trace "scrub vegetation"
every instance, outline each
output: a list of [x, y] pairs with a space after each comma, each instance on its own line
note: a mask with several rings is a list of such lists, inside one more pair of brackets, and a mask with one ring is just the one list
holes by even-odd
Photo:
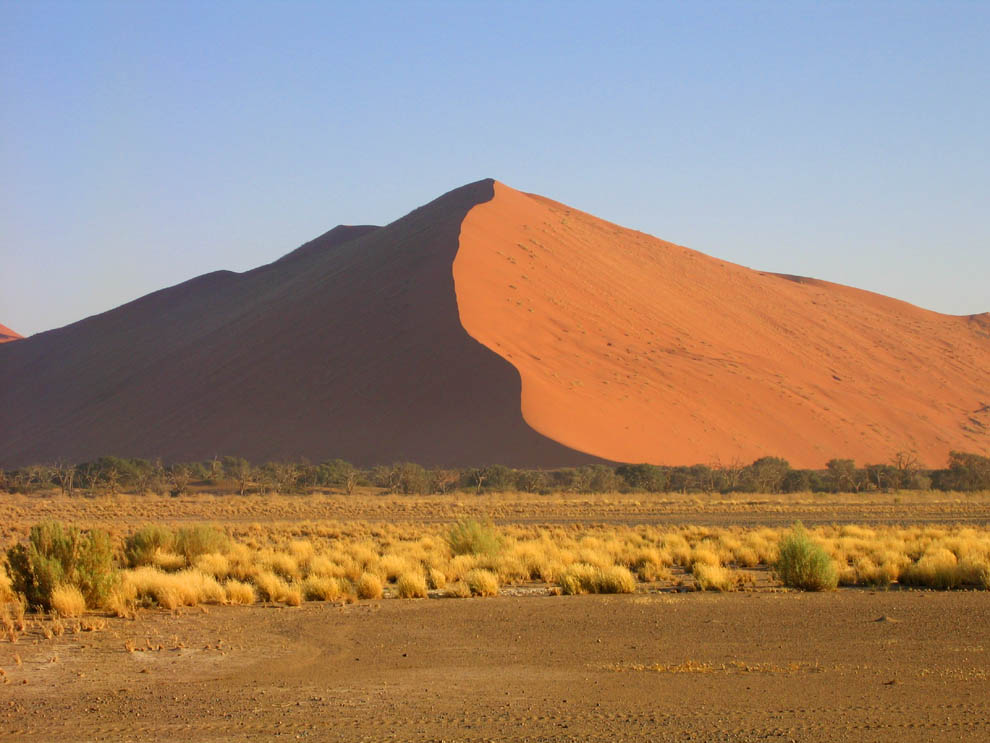
[[7, 545], [0, 580], [0, 602], [68, 617], [79, 617], [88, 610], [133, 617], [141, 608], [177, 609], [194, 605], [272, 603], [294, 606], [313, 601], [352, 602], [394, 598], [489, 597], [505, 593], [532, 592], [575, 594], [702, 590], [709, 591], [764, 590], [782, 586], [809, 591], [834, 590], [837, 586], [900, 587], [939, 589], [990, 589], [990, 529], [963, 526], [835, 526], [772, 528], [681, 526], [502, 526], [464, 519], [452, 524], [318, 523], [293, 525], [148, 525], [120, 535], [48, 521], [31, 526], [26, 539]]

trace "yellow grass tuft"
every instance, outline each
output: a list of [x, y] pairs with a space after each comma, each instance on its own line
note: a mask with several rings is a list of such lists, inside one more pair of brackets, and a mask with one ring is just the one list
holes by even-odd
[[691, 567], [692, 573], [699, 564], [711, 566], [719, 566], [722, 562], [718, 553], [708, 545], [695, 547], [692, 552], [691, 557]]
[[963, 581], [963, 575], [954, 553], [945, 548], [937, 548], [925, 553], [915, 564], [906, 567], [901, 577], [901, 582], [909, 585], [922, 586], [941, 589], [950, 589], [959, 586]]
[[277, 602], [284, 602], [289, 595], [291, 591], [289, 584], [280, 576], [271, 571], [266, 570], [258, 573], [254, 578], [254, 582], [259, 598], [264, 601]]
[[452, 598], [470, 598], [472, 594], [471, 588], [463, 580], [458, 580], [448, 585], [443, 594], [445, 597]]
[[464, 577], [464, 581], [473, 595], [482, 596], [497, 596], [499, 588], [498, 576], [491, 571], [477, 568], [468, 572]]
[[175, 573], [167, 573], [152, 566], [145, 566], [124, 572], [124, 586], [121, 591], [133, 594], [136, 599], [155, 604], [163, 608], [172, 609], [182, 606], [194, 606], [201, 603], [224, 603], [226, 599], [225, 591], [215, 578], [196, 569], [188, 569]]
[[301, 576], [298, 560], [293, 556], [282, 552], [278, 552], [270, 550], [266, 550], [259, 554], [257, 562], [262, 568], [279, 576], [287, 580], [293, 580]]
[[464, 578], [465, 575], [477, 566], [478, 562], [478, 557], [470, 554], [455, 555], [450, 561], [445, 572], [448, 579], [455, 581]]
[[427, 572], [427, 577], [429, 586], [434, 589], [443, 589], [447, 584], [447, 577], [441, 570], [431, 567]]
[[313, 557], [309, 562], [309, 575], [314, 576], [331, 577], [338, 578], [343, 577], [346, 573], [343, 567], [328, 556], [320, 554]]
[[243, 605], [252, 604], [257, 600], [255, 589], [251, 584], [239, 581], [235, 579], [229, 579], [224, 586], [228, 602], [232, 604], [239, 604]]
[[361, 575], [355, 586], [358, 599], [378, 599], [382, 597], [383, 593], [383, 587], [381, 579], [375, 574], [366, 572]]
[[315, 549], [312, 543], [307, 540], [295, 540], [289, 543], [289, 553], [296, 561], [298, 565], [307, 569], [315, 555]]
[[334, 577], [315, 575], [311, 575], [303, 581], [302, 586], [303, 597], [308, 601], [334, 601], [340, 598], [342, 594], [342, 590], [339, 581]]
[[711, 565], [704, 563], [695, 563], [692, 572], [698, 588], [704, 591], [735, 591], [738, 583], [737, 574], [732, 570], [723, 566]]
[[200, 571], [217, 579], [225, 579], [230, 573], [231, 568], [229, 559], [224, 555], [217, 553], [207, 553], [197, 557], [194, 562], [194, 567]]
[[57, 612], [60, 616], [69, 618], [78, 617], [85, 613], [86, 609], [86, 604], [84, 596], [78, 587], [71, 585], [64, 584], [55, 588], [52, 592], [50, 601], [53, 611]]
[[180, 570], [186, 566], [186, 558], [181, 555], [159, 549], [156, 549], [152, 557], [152, 566], [164, 571], [175, 571]]
[[627, 568], [616, 565], [601, 567], [585, 563], [575, 563], [568, 567], [561, 575], [558, 581], [562, 593], [569, 595], [592, 593], [633, 593], [636, 589], [636, 580]]
[[399, 575], [396, 585], [397, 595], [401, 598], [426, 598], [428, 594], [427, 582], [425, 576], [419, 572], [407, 572]]
[[0, 562], [0, 604], [14, 600], [15, 596], [12, 586], [11, 580], [7, 573], [4, 565]]

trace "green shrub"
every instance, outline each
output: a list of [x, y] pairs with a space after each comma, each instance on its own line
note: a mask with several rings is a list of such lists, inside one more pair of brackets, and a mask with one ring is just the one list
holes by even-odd
[[472, 519], [462, 519], [452, 526], [446, 538], [451, 551], [455, 555], [496, 555], [501, 551], [503, 544], [502, 537], [493, 526], [484, 524]]
[[53, 592], [62, 585], [77, 587], [85, 598], [88, 607], [103, 607], [120, 578], [113, 564], [113, 552], [109, 536], [106, 532], [94, 529], [84, 532], [73, 526], [65, 526], [58, 522], [50, 521], [33, 526], [27, 544], [18, 544], [9, 549], [7, 555], [10, 574], [14, 590], [23, 595], [29, 604], [50, 611]]
[[834, 590], [838, 583], [838, 573], [833, 561], [821, 546], [812, 540], [802, 525], [798, 522], [790, 533], [781, 538], [779, 545], [779, 557], [774, 567], [780, 579], [786, 586], [808, 591]]
[[184, 556], [190, 563], [197, 557], [204, 554], [215, 553], [224, 553], [229, 549], [230, 541], [227, 535], [212, 527], [205, 525], [199, 525], [191, 527], [185, 527], [178, 530], [175, 537], [175, 551]]
[[133, 568], [152, 564], [155, 551], [173, 552], [175, 544], [175, 534], [167, 527], [156, 525], [147, 525], [125, 539], [124, 554], [127, 565]]

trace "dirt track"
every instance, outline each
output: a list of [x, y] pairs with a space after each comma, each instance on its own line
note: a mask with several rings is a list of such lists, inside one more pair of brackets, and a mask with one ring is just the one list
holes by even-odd
[[[346, 606], [307, 604], [300, 608], [218, 607], [177, 616], [153, 612], [134, 622], [113, 619], [108, 631], [0, 645], [0, 663], [11, 683], [3, 687], [1, 740], [266, 740], [276, 737], [337, 741], [517, 741], [712, 740], [877, 741], [986, 740], [990, 732], [990, 702], [988, 698], [990, 598], [986, 593], [880, 592], [846, 590], [831, 594], [755, 593], [384, 601]], [[127, 640], [153, 650], [126, 651]]]

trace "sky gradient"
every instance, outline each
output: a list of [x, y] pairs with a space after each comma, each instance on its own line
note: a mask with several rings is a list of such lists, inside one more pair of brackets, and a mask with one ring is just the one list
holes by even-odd
[[339, 223], [387, 223], [457, 186], [486, 177], [561, 201], [592, 214], [752, 268], [812, 276], [888, 294], [942, 313], [990, 312], [990, 3], [779, 3], [401, 2], [364, 5], [320, 3], [57, 3], [0, 1], [0, 322], [26, 335], [67, 324], [208, 271], [248, 269], [271, 261]]

